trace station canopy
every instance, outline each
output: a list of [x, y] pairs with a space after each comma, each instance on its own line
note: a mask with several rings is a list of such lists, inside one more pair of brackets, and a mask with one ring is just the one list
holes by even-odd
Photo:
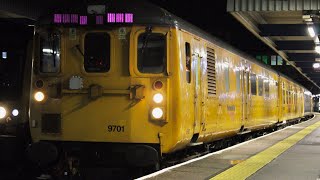
[[273, 68], [285, 74], [304, 86], [314, 94], [320, 94], [320, 44], [319, 40], [320, 36], [320, 0], [228, 0], [227, 5], [227, 11], [233, 15], [237, 20], [257, 37], [275, 51], [282, 59], [281, 66], [277, 65], [276, 59], [271, 59], [271, 64]]

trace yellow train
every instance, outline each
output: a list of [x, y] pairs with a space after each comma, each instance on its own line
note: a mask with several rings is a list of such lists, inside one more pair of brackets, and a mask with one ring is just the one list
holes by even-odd
[[283, 76], [188, 23], [176, 17], [165, 10], [150, 4], [141, 4], [137, 5], [130, 1], [116, 1], [105, 4], [80, 6], [67, 9], [43, 17], [35, 27], [32, 82], [30, 105], [30, 129], [33, 142], [29, 149], [29, 158], [41, 164], [50, 164], [64, 158], [68, 161], [86, 163], [93, 161], [99, 164], [123, 164], [139, 166], [156, 165], [163, 157], [192, 146], [203, 146], [218, 140], [275, 126], [304, 116], [304, 88], [289, 78]]

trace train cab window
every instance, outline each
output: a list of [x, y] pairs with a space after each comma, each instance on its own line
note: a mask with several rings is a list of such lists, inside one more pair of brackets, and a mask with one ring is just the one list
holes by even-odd
[[186, 80], [189, 84], [191, 81], [191, 54], [190, 43], [186, 42], [185, 45], [186, 62]]
[[137, 48], [138, 54], [138, 70], [143, 73], [151, 73], [155, 74], [159, 73], [163, 73], [165, 69], [166, 57], [166, 37], [164, 34], [158, 33], [146, 32], [141, 34], [140, 34], [138, 38], [138, 50]]
[[258, 95], [261, 96], [263, 95], [263, 78], [260, 76], [258, 76]]
[[61, 36], [59, 32], [52, 32], [48, 33], [41, 33], [40, 36], [40, 72], [45, 73], [58, 73], [60, 70], [60, 58]]
[[270, 90], [269, 85], [269, 80], [267, 79], [265, 79], [264, 82], [265, 93], [265, 97], [269, 97], [269, 90], [270, 92], [269, 88]]
[[251, 90], [251, 94], [254, 95], [258, 94], [257, 93], [256, 77], [256, 74], [251, 74], [250, 77]]
[[86, 71], [87, 72], [91, 73], [95, 73], [108, 72], [110, 68], [110, 35], [107, 33], [98, 33], [94, 32], [96, 33], [90, 33], [86, 34], [84, 42], [84, 67]]

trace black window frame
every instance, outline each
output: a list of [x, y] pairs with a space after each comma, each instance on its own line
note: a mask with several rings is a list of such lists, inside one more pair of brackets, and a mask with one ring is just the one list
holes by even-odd
[[259, 76], [258, 77], [258, 94], [259, 96], [263, 96], [264, 91], [263, 86], [264, 83], [262, 82], [264, 81], [263, 77]]
[[264, 96], [268, 98], [269, 96], [270, 98], [270, 84], [269, 79], [265, 79], [264, 82]]
[[[250, 73], [250, 89], [251, 95], [257, 95], [257, 75], [254, 73]], [[253, 82], [254, 80], [254, 84]]]
[[[137, 41], [136, 42], [137, 47], [136, 51], [137, 55], [136, 57], [137, 59], [136, 63], [137, 69], [140, 73], [145, 74], [162, 74], [166, 73], [168, 57], [167, 56], [167, 46], [168, 46], [167, 42], [167, 38], [166, 34], [159, 32], [142, 32], [144, 33], [140, 33], [137, 37]], [[162, 36], [164, 41], [163, 42], [164, 47], [163, 48], [163, 56], [161, 61], [159, 61], [157, 62], [163, 62], [157, 66], [151, 66], [147, 67], [143, 66], [143, 65], [139, 57], [140, 55], [140, 51], [144, 45], [144, 43], [146, 43], [146, 47], [150, 41], [150, 39], [149, 39], [151, 35], [160, 35]], [[142, 35], [146, 35], [148, 39], [146, 41], [144, 40], [142, 44], [142, 46], [140, 49], [139, 46], [140, 38]], [[146, 48], [145, 46], [144, 48]]]
[[[61, 65], [62, 65], [61, 61], [62, 61], [61, 57], [62, 39], [62, 33], [58, 30], [54, 30], [48, 31], [50, 30], [43, 30], [45, 31], [41, 31], [37, 32], [37, 37], [39, 44], [39, 68], [38, 70], [40, 74], [53, 74], [51, 75], [59, 74], [61, 71]], [[57, 56], [52, 59], [53, 60], [53, 64], [57, 64], [54, 66], [57, 66], [55, 71], [45, 71], [44, 68], [44, 59], [45, 53], [49, 54], [51, 52], [44, 52], [44, 49], [46, 49], [46, 51], [51, 50], [52, 50], [52, 55]], [[59, 39], [58, 43], [54, 43], [58, 45], [58, 46], [53, 48], [58, 48], [58, 50], [55, 49], [45, 48], [44, 47], [44, 41], [49, 41], [48, 39], [53, 37], [51, 36], [58, 36], [59, 38]], [[47, 39], [44, 38], [45, 35]], [[58, 57], [60, 59], [55, 59]], [[59, 56], [58, 54], [57, 52], [59, 52]]]
[[185, 52], [186, 68], [185, 66], [186, 70], [186, 79], [187, 83], [189, 83], [190, 85], [191, 81], [191, 63], [192, 65], [191, 61], [192, 57], [191, 52], [191, 46], [189, 42], [185, 42]]
[[[83, 41], [84, 52], [83, 53], [83, 67], [86, 73], [107, 73], [110, 71], [111, 67], [111, 58], [112, 49], [111, 51], [112, 41], [112, 36], [107, 32], [89, 32], [85, 34]], [[104, 48], [100, 45], [91, 46], [95, 49], [92, 51], [97, 51], [97, 48], [101, 48], [101, 53], [102, 52], [106, 52], [105, 57], [102, 56], [102, 58], [106, 58], [106, 61], [100, 66], [102, 67], [97, 67], [91, 66], [93, 67], [87, 67], [87, 53], [86, 42], [88, 35], [97, 35], [101, 34], [109, 36], [107, 37], [109, 38], [105, 41], [108, 42], [108, 45]], [[100, 40], [102, 41], [103, 40], [99, 38], [99, 40]], [[92, 68], [90, 71], [89, 68]], [[105, 49], [105, 51], [103, 50], [102, 49]], [[93, 54], [98, 54], [96, 53], [95, 53]], [[103, 44], [102, 42], [101, 44]], [[99, 58], [101, 58], [100, 56]], [[103, 67], [104, 66], [106, 67]], [[97, 69], [94, 69], [95, 68]]]

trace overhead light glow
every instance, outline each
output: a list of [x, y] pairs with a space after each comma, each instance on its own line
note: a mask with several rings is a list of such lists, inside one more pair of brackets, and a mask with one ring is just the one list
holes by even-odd
[[314, 63], [313, 66], [314, 69], [316, 69], [320, 68], [320, 63]]
[[53, 50], [51, 49], [47, 49], [46, 48], [42, 49], [42, 52], [45, 53], [53, 53]]
[[2, 57], [3, 59], [7, 59], [7, 52], [2, 52]]
[[315, 49], [316, 52], [320, 54], [320, 46], [316, 46]]
[[315, 36], [315, 32], [313, 28], [314, 27], [308, 27], [308, 31], [310, 36], [313, 37]]

